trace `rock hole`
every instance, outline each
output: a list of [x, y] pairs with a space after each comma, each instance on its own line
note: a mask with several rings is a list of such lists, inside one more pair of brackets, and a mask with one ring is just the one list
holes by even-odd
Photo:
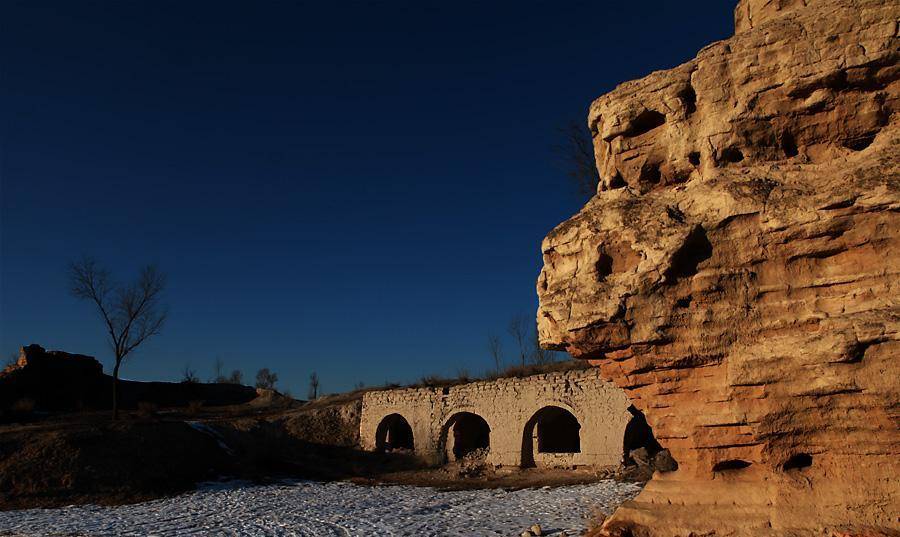
[[679, 92], [678, 96], [685, 108], [686, 115], [689, 115], [696, 111], [696, 94], [694, 88], [689, 84], [688, 86]]
[[665, 275], [669, 281], [673, 281], [679, 278], [691, 277], [697, 273], [699, 264], [711, 257], [713, 252], [712, 244], [708, 240], [705, 230], [702, 226], [696, 226], [687, 237], [684, 243], [673, 256], [670, 267], [665, 271]]
[[734, 146], [730, 146], [722, 151], [720, 155], [720, 160], [724, 162], [732, 163], [736, 163], [741, 162], [744, 158], [744, 156], [740, 149]]
[[666, 207], [667, 215], [673, 220], [682, 224], [685, 220], [685, 216], [683, 212], [679, 208], [675, 206], [670, 205]]
[[627, 409], [632, 416], [625, 429], [623, 444], [623, 459], [626, 465], [635, 463], [632, 456], [632, 452], [643, 447], [646, 451], [648, 456], [652, 457], [663, 449], [656, 439], [651, 428], [642, 412], [632, 405]]
[[795, 470], [810, 467], [812, 464], [812, 456], [805, 453], [801, 453], [791, 456], [782, 466], [783, 471]]
[[661, 172], [658, 164], [653, 164], [645, 163], [642, 167], [640, 171], [639, 182], [645, 183], [658, 184], [661, 178]]
[[689, 307], [691, 305], [692, 301], [692, 296], [686, 296], [688, 297], [683, 297], [678, 299], [675, 303], [676, 307], [685, 309]]
[[449, 387], [443, 387], [442, 390], [442, 395], [446, 396], [449, 395]]
[[713, 467], [713, 472], [720, 472], [725, 471], [738, 470], [743, 469], [749, 467], [752, 463], [744, 460], [736, 459], [717, 462]]
[[622, 188], [626, 186], [626, 182], [622, 177], [620, 173], [617, 172], [609, 181], [608, 185], [610, 189], [617, 189]]
[[613, 268], [613, 258], [604, 252], [601, 251], [595, 265], [597, 274], [597, 281], [604, 281], [608, 276], [612, 274]]
[[665, 116], [657, 111], [651, 110], [645, 110], [632, 119], [627, 129], [622, 135], [632, 137], [644, 134], [664, 124], [665, 122]]
[[686, 170], [681, 170], [672, 174], [668, 181], [669, 183], [674, 184], [680, 184], [686, 182], [690, 177], [690, 171]]
[[869, 135], [851, 139], [844, 142], [844, 147], [851, 150], [856, 151], [861, 151], [865, 149], [871, 145], [874, 141], [876, 135]]
[[794, 137], [790, 133], [786, 132], [782, 135], [781, 143], [781, 147], [784, 153], [787, 158], [791, 158], [797, 156], [799, 152]]
[[696, 167], [700, 165], [700, 153], [695, 151], [688, 154], [688, 160], [692, 165]]

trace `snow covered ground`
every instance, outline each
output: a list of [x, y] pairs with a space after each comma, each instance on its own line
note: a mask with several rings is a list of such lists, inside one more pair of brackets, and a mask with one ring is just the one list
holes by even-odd
[[586, 527], [586, 516], [597, 508], [607, 513], [639, 492], [639, 485], [604, 481], [595, 484], [511, 491], [485, 490], [441, 492], [431, 488], [403, 486], [366, 487], [347, 483], [289, 482], [277, 485], [253, 486], [238, 483], [205, 485], [196, 491], [171, 498], [138, 504], [114, 507], [87, 506], [0, 512], [0, 535], [91, 535], [141, 536], [220, 535], [247, 536], [265, 535], [322, 537], [329, 536], [466, 536], [517, 535], [534, 523], [542, 525], [545, 535], [556, 535], [563, 530], [575, 535]]

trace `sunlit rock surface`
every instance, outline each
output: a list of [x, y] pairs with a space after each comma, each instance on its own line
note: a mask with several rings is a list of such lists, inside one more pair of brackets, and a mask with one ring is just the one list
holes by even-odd
[[837, 531], [860, 534], [866, 527], [900, 529], [900, 276], [900, 178], [898, 122], [900, 2], [857, 0], [742, 0], [735, 10], [736, 36], [707, 46], [690, 62], [622, 85], [592, 103], [589, 119], [601, 181], [597, 195], [576, 215], [553, 230], [543, 242], [544, 267], [538, 280], [540, 336], [543, 344], [592, 361], [629, 394], [679, 464], [678, 471], [657, 474], [637, 499], [617, 511], [604, 527], [613, 534], [633, 535], [817, 535]]

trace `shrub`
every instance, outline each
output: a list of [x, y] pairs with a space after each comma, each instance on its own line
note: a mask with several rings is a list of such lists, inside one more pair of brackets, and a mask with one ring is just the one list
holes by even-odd
[[155, 416], [159, 406], [152, 402], [143, 401], [139, 401], [137, 405], [137, 413], [138, 417], [142, 418], [147, 419], [151, 418]]
[[201, 410], [205, 402], [201, 400], [192, 400], [188, 402], [187, 410], [189, 414], [198, 414]]
[[22, 398], [15, 401], [12, 406], [12, 410], [17, 413], [30, 413], [34, 411], [36, 404], [35, 400], [30, 398]]

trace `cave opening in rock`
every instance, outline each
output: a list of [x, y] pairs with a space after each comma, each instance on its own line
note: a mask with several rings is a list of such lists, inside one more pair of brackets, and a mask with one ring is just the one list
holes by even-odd
[[810, 454], [800, 453], [792, 456], [781, 466], [785, 471], [802, 469], [812, 465], [813, 459]]
[[455, 461], [478, 450], [487, 450], [490, 446], [490, 428], [487, 422], [479, 415], [469, 412], [461, 412], [452, 416], [445, 427], [445, 436], [448, 450], [453, 456]]
[[627, 185], [621, 174], [617, 172], [609, 181], [609, 189], [617, 189], [625, 187]]
[[384, 452], [388, 452], [401, 449], [406, 450], [414, 450], [413, 430], [407, 420], [402, 415], [394, 413], [389, 415], [382, 419], [377, 428], [376, 433], [376, 450]]
[[791, 158], [797, 156], [799, 152], [796, 142], [793, 136], [788, 132], [783, 132], [781, 140], [781, 147], [784, 153], [787, 158]]
[[604, 252], [601, 251], [598, 256], [598, 260], [595, 264], [597, 275], [597, 281], [604, 281], [613, 271], [613, 258]]
[[633, 452], [642, 448], [645, 450], [648, 458], [652, 458], [663, 449], [655, 437], [651, 428], [642, 412], [632, 405], [628, 408], [631, 418], [625, 429], [623, 443], [623, 461], [625, 465], [635, 464]]
[[526, 467], [535, 467], [534, 453], [552, 453], [556, 454], [581, 453], [580, 436], [581, 425], [576, 417], [569, 411], [563, 408], [555, 406], [547, 406], [538, 411], [526, 422], [523, 433], [521, 466]]
[[632, 119], [627, 130], [623, 135], [630, 137], [639, 136], [648, 132], [664, 124], [666, 120], [665, 115], [654, 110], [645, 110]]
[[650, 163], [648, 162], [643, 165], [640, 170], [639, 181], [646, 184], [658, 184], [661, 179], [661, 171], [659, 165], [655, 163]]
[[696, 111], [696, 107], [697, 95], [692, 85], [689, 84], [679, 92], [678, 96], [685, 108], [685, 115], [688, 116]]
[[683, 244], [673, 256], [670, 267], [664, 272], [670, 283], [680, 278], [691, 277], [697, 273], [700, 263], [712, 257], [713, 248], [707, 236], [705, 229], [701, 226], [696, 226], [690, 233]]
[[732, 163], [736, 163], [740, 162], [744, 160], [744, 156], [742, 151], [738, 148], [734, 146], [723, 149], [720, 155], [720, 161], [725, 162]]
[[861, 151], [865, 149], [871, 145], [874, 141], [876, 135], [869, 135], [865, 136], [858, 137], [848, 140], [844, 143], [844, 147], [845, 147], [853, 151]]
[[752, 463], [744, 460], [736, 459], [731, 459], [718, 462], [713, 466], [712, 471], [715, 472], [738, 470], [743, 469], [749, 467]]

